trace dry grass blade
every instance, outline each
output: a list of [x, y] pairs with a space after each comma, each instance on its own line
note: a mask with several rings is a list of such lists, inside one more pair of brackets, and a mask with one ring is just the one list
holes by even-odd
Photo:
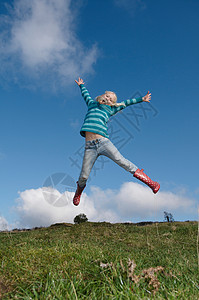
[[120, 259], [120, 264], [123, 272], [126, 272], [125, 268], [123, 264], [122, 259]]
[[105, 268], [113, 267], [113, 263], [112, 262], [110, 263], [104, 263], [100, 262], [100, 267], [104, 269]]
[[129, 258], [128, 265], [128, 277], [132, 279], [131, 280], [135, 282], [136, 283], [140, 282], [139, 281], [139, 276], [135, 275], [134, 272], [134, 271], [136, 267], [136, 262], [135, 264], [134, 260], [130, 260]]
[[154, 274], [160, 271], [163, 272], [164, 268], [161, 266], [159, 266], [155, 268], [152, 267], [148, 269], [144, 269], [142, 272], [144, 276], [145, 279], [150, 279], [149, 285], [152, 285], [154, 289], [153, 292], [154, 295], [158, 290], [160, 285], [160, 281], [159, 283], [157, 276]]

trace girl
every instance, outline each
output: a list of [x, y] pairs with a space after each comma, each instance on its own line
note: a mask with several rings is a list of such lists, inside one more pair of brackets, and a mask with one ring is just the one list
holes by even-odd
[[126, 170], [133, 174], [133, 176], [145, 183], [152, 189], [154, 193], [157, 193], [160, 188], [160, 184], [151, 180], [146, 174], [131, 162], [124, 158], [110, 140], [107, 131], [107, 123], [110, 117], [114, 115], [119, 111], [130, 105], [142, 102], [150, 102], [151, 98], [151, 94], [148, 92], [146, 96], [133, 99], [129, 99], [117, 104], [117, 97], [115, 93], [107, 90], [103, 95], [97, 97], [95, 102], [90, 96], [86, 88], [85, 88], [83, 80], [80, 78], [74, 82], [76, 82], [80, 88], [83, 97], [88, 107], [88, 110], [82, 127], [80, 133], [86, 140], [83, 162], [81, 172], [77, 184], [77, 189], [73, 199], [73, 204], [77, 206], [80, 202], [80, 198], [83, 191], [92, 168], [98, 156], [105, 155], [111, 159]]

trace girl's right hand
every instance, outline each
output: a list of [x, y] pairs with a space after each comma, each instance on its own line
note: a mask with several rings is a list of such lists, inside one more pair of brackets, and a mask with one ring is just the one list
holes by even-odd
[[79, 86], [82, 84], [84, 84], [83, 78], [82, 80], [79, 76], [78, 82], [76, 79], [75, 81], [78, 85]]
[[151, 98], [151, 94], [148, 90], [148, 93], [143, 97], [142, 98], [143, 101], [145, 102], [149, 102], [150, 103]]

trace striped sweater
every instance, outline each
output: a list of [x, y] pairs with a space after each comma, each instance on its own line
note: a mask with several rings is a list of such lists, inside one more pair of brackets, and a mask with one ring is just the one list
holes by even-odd
[[84, 122], [81, 128], [80, 133], [84, 138], [85, 136], [85, 132], [92, 132], [103, 136], [107, 138], [109, 138], [109, 136], [107, 132], [108, 128], [107, 127], [107, 123], [110, 117], [114, 115], [121, 110], [130, 105], [142, 102], [142, 97], [130, 99], [128, 99], [122, 102], [125, 105], [117, 106], [119, 107], [106, 105], [104, 104], [100, 104], [96, 101], [91, 98], [88, 91], [85, 86], [81, 83], [80, 87], [82, 95], [88, 107], [88, 110], [84, 120]]

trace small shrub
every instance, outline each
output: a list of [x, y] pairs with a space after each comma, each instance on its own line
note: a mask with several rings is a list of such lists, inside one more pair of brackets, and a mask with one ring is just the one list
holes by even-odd
[[74, 223], [77, 224], [83, 223], [88, 221], [88, 219], [85, 214], [81, 214], [77, 215], [74, 219]]

